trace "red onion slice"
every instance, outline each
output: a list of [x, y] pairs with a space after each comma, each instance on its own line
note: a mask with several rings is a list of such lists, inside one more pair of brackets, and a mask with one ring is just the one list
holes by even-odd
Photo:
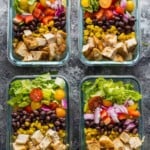
[[100, 108], [98, 106], [95, 110], [94, 115], [94, 122], [97, 124], [99, 124], [100, 120]]
[[68, 100], [64, 99], [62, 101], [61, 99], [61, 104], [64, 109], [67, 109], [67, 101]]
[[84, 114], [84, 119], [87, 120], [94, 120], [94, 114]]

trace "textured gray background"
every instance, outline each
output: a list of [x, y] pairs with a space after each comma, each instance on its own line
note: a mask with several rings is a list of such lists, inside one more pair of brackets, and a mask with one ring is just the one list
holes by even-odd
[[68, 64], [63, 67], [57, 68], [48, 68], [42, 67], [30, 68], [19, 68], [12, 65], [8, 62], [6, 54], [6, 50], [7, 44], [6, 40], [7, 36], [7, 0], [0, 0], [0, 150], [5, 150], [6, 124], [6, 100], [5, 96], [6, 92], [6, 84], [9, 79], [16, 75], [26, 75], [39, 74], [45, 72], [58, 70], [59, 74], [66, 76], [66, 77], [70, 83], [71, 88], [72, 92], [71, 98], [72, 114], [74, 115], [73, 120], [73, 132], [72, 130], [73, 137], [73, 141], [74, 149], [78, 149], [79, 129], [78, 131], [79, 120], [78, 115], [79, 109], [78, 104], [79, 106], [79, 84], [82, 78], [87, 75], [96, 75], [100, 74], [101, 75], [105, 74], [110, 75], [133, 75], [137, 77], [141, 83], [143, 95], [143, 100], [142, 104], [143, 110], [143, 119], [145, 139], [144, 146], [144, 150], [150, 150], [150, 116], [149, 118], [150, 112], [150, 44], [149, 40], [150, 36], [150, 0], [141, 1], [141, 57], [139, 62], [136, 66], [132, 67], [87, 67], [82, 64], [81, 63], [78, 58], [77, 37], [77, 25], [78, 21], [77, 20], [78, 16], [77, 11], [77, 6], [78, 0], [72, 0], [71, 17], [71, 23], [72, 23], [71, 27], [72, 41], [71, 58]]

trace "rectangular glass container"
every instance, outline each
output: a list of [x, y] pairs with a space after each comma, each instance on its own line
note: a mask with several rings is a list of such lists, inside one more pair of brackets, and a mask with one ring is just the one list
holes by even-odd
[[120, 62], [114, 62], [116, 61], [108, 60], [90, 61], [87, 59], [85, 57], [82, 52], [83, 42], [83, 32], [84, 28], [83, 19], [83, 15], [84, 13], [82, 7], [80, 3], [81, 3], [81, 0], [78, 3], [78, 14], [79, 18], [78, 31], [79, 29], [78, 34], [78, 43], [79, 55], [80, 61], [84, 64], [88, 66], [131, 66], [135, 65], [138, 61], [140, 57], [140, 48], [141, 50], [140, 44], [141, 46], [140, 34], [141, 30], [140, 32], [140, 1], [138, 0], [133, 0], [133, 1], [135, 4], [135, 8], [133, 12], [133, 16], [134, 15], [136, 19], [135, 28], [136, 38], [138, 45], [137, 45], [135, 50], [133, 56], [132, 60]]
[[[94, 76], [90, 75], [92, 76], [87, 76], [81, 81], [80, 86], [80, 99], [81, 101], [80, 106], [81, 110], [80, 127], [80, 149], [82, 150], [86, 150], [85, 147], [85, 142], [84, 125], [84, 98], [85, 96], [83, 91], [82, 90], [82, 86], [84, 82], [89, 81], [94, 81], [99, 77], [104, 77], [106, 79], [112, 79], [114, 81], [121, 81], [125, 83], [131, 83], [134, 87], [135, 90], [142, 94], [141, 91], [141, 87], [139, 82], [138, 79], [133, 76], [124, 76], [108, 75], [92, 75]], [[143, 134], [143, 129], [142, 112], [142, 100], [140, 100], [139, 103], [139, 110], [141, 114], [141, 117], [139, 119], [139, 123], [138, 132], [140, 136], [141, 140], [142, 139], [144, 135]], [[143, 150], [142, 145], [140, 150]]]
[[16, 13], [14, 9], [13, 2], [15, 1], [9, 0], [8, 9], [8, 21], [7, 38], [7, 55], [8, 59], [13, 65], [21, 67], [21, 66], [25, 67], [44, 66], [53, 66], [57, 67], [58, 66], [62, 66], [68, 62], [70, 55], [71, 42], [70, 31], [70, 16], [71, 2], [68, 0], [66, 0], [66, 11], [67, 9], [66, 16], [66, 29], [67, 37], [66, 42], [67, 46], [66, 51], [62, 59], [58, 61], [27, 61], [23, 61], [16, 56], [14, 52], [12, 44], [13, 44], [13, 17], [14, 17]]
[[[65, 77], [58, 75], [51, 75], [51, 78], [54, 79], [57, 77], [59, 77], [63, 79], [64, 79], [65, 83], [65, 87], [67, 103], [68, 108], [67, 106], [66, 124], [66, 143], [69, 144], [69, 150], [73, 149], [72, 148], [71, 133], [72, 133], [71, 130], [71, 126], [70, 113], [71, 109], [70, 111], [70, 104], [69, 97], [70, 93], [69, 88], [70, 90], [69, 84]], [[7, 123], [6, 132], [7, 130], [6, 137], [6, 150], [13, 150], [12, 145], [12, 141], [11, 137], [13, 132], [11, 124], [12, 117], [11, 116], [12, 110], [11, 105], [10, 107], [7, 103]], [[18, 80], [31, 79], [31, 80], [37, 77], [37, 75], [28, 75], [30, 76], [25, 75], [23, 76], [16, 76], [9, 81], [7, 85], [7, 90], [6, 97], [8, 101], [9, 97], [9, 92], [10, 84], [14, 81], [20, 79]]]

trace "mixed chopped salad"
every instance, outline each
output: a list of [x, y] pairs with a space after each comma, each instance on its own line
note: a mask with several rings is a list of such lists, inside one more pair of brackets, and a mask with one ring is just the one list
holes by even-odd
[[52, 79], [49, 73], [42, 75], [38, 76], [34, 79], [16, 79], [11, 82], [9, 90], [9, 95], [10, 99], [8, 101], [8, 105], [10, 105], [12, 109], [11, 120], [12, 130], [13, 128], [12, 135], [12, 144], [13, 150], [51, 150], [68, 150], [67, 133], [67, 129], [66, 125], [67, 121], [67, 98], [66, 83], [63, 78], [57, 77], [56, 79]]
[[16, 56], [23, 61], [58, 61], [63, 59], [66, 53], [67, 49], [67, 45], [66, 41], [67, 37], [66, 28], [66, 0], [14, 0], [13, 2], [14, 6], [13, 9], [15, 10], [16, 14], [13, 19], [13, 51]]
[[88, 80], [84, 81], [82, 85], [83, 98], [84, 126], [84, 131], [86, 147], [87, 150], [113, 149], [118, 150], [122, 149], [133, 150], [138, 150], [141, 146], [143, 142], [139, 134], [139, 118], [141, 115], [139, 108], [139, 102], [143, 96], [139, 92], [134, 89], [132, 83], [125, 83], [121, 81], [114, 81], [111, 79], [105, 79], [100, 77], [93, 80]]
[[133, 59], [133, 55], [134, 55], [136, 47], [138, 43], [136, 38], [135, 27], [136, 18], [133, 13], [135, 9], [136, 1], [132, 0], [81, 0], [81, 4], [83, 12], [83, 45], [82, 52], [86, 59], [93, 61], [109, 60], [119, 62], [128, 61]]

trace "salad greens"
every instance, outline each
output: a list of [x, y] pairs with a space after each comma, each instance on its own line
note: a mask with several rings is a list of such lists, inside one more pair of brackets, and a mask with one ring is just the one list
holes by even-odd
[[33, 88], [41, 88], [43, 92], [43, 96], [44, 98], [42, 103], [46, 104], [47, 103], [53, 98], [55, 91], [56, 88], [60, 87], [60, 88], [64, 86], [64, 85], [63, 81], [61, 86], [61, 84], [56, 84], [55, 81], [59, 79], [56, 78], [55, 80], [52, 80], [50, 74], [48, 73], [46, 74], [45, 74], [38, 76], [34, 79], [18, 79], [11, 82], [9, 92], [10, 98], [8, 102], [9, 105], [14, 106], [24, 107], [28, 106], [31, 102], [30, 97], [29, 99], [29, 94]]
[[129, 83], [124, 83], [121, 81], [114, 82], [112, 79], [105, 79], [101, 77], [98, 77], [94, 82], [92, 81], [86, 81], [83, 83], [82, 90], [84, 91], [85, 95], [85, 103], [87, 103], [89, 99], [90, 98], [96, 96], [100, 96], [115, 103], [122, 104], [127, 100], [130, 99], [136, 102], [138, 102], [142, 97], [142, 96], [139, 92], [135, 91], [133, 85]]

